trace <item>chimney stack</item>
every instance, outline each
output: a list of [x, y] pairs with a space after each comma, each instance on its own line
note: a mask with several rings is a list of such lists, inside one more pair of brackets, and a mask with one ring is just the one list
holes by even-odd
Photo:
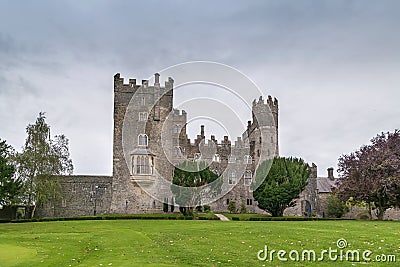
[[155, 76], [155, 85], [157, 86], [158, 85], [159, 86], [160, 85], [159, 80], [160, 74], [156, 73], [154, 74]]
[[327, 169], [328, 173], [328, 177], [330, 180], [334, 180], [333, 171], [334, 169], [331, 167]]
[[201, 133], [200, 134], [203, 139], [205, 135], [204, 134], [204, 125], [201, 125]]

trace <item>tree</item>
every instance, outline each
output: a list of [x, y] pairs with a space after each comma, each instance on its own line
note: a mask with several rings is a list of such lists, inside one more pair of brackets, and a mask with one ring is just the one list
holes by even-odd
[[376, 208], [376, 215], [380, 221], [382, 220], [386, 209], [400, 206], [400, 131], [396, 130], [392, 133], [381, 133], [371, 140], [371, 143], [363, 146], [358, 150], [347, 155], [343, 155], [339, 158], [338, 171], [341, 178], [339, 181], [336, 191], [338, 196], [342, 201], [346, 201], [352, 197], [357, 202], [363, 202], [367, 204], [369, 208], [370, 216], [372, 207]]
[[228, 211], [231, 213], [236, 213], [237, 210], [236, 205], [236, 201], [234, 200], [229, 200], [228, 205]]
[[248, 212], [246, 205], [246, 203], [243, 199], [241, 205], [240, 209], [240, 213], [244, 214]]
[[345, 213], [349, 211], [348, 207], [347, 207], [345, 202], [341, 201], [335, 194], [330, 194], [327, 199], [327, 213], [329, 217], [341, 218]]
[[33, 217], [35, 212], [36, 205], [39, 203], [45, 203], [51, 200], [58, 198], [60, 194], [60, 186], [55, 175], [72, 174], [73, 168], [72, 161], [70, 157], [68, 145], [68, 139], [63, 135], [58, 135], [51, 139], [50, 130], [50, 126], [46, 123], [44, 113], [40, 113], [35, 123], [28, 125], [26, 129], [27, 137], [22, 153], [17, 154], [17, 172], [18, 176], [24, 183], [24, 199], [28, 210], [27, 217]]
[[222, 179], [218, 179], [219, 175], [212, 171], [210, 169], [205, 162], [200, 162], [186, 161], [176, 166], [175, 166], [173, 179], [173, 183], [171, 186], [171, 190], [175, 197], [175, 201], [179, 206], [180, 212], [185, 215], [193, 215], [193, 208], [202, 204], [203, 200], [216, 195], [221, 192]]
[[254, 198], [258, 201], [258, 206], [262, 209], [270, 213], [275, 217], [282, 216], [285, 209], [295, 205], [294, 199], [299, 197], [299, 194], [303, 191], [307, 184], [307, 179], [309, 178], [311, 171], [309, 167], [302, 159], [292, 158], [285, 158], [274, 158], [272, 163], [268, 160], [261, 163], [256, 172], [255, 185], [256, 189], [253, 194]]
[[22, 189], [22, 182], [18, 179], [15, 178], [15, 167], [12, 161], [13, 154], [14, 151], [11, 146], [7, 144], [5, 140], [1, 141], [0, 138], [0, 205], [14, 205], [19, 203]]

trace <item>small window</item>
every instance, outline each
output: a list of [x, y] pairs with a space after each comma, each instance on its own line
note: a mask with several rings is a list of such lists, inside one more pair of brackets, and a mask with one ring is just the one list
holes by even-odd
[[194, 160], [197, 161], [201, 160], [201, 154], [200, 153], [196, 153], [194, 156]]
[[213, 161], [216, 162], [220, 162], [220, 158], [219, 154], [215, 154], [213, 157]]
[[174, 147], [173, 152], [174, 156], [181, 156], [182, 152], [180, 147], [176, 146], [178, 147]]
[[72, 188], [72, 192], [75, 193], [76, 191], [76, 183], [73, 183]]
[[228, 205], [230, 201], [230, 199], [226, 199], [226, 204]]
[[252, 157], [249, 155], [245, 155], [244, 158], [244, 163], [247, 164], [251, 164], [252, 162]]
[[175, 125], [173, 128], [173, 132], [176, 133], [180, 133], [181, 131], [181, 126], [179, 125]]
[[148, 146], [148, 136], [145, 134], [140, 134], [138, 137], [138, 145], [141, 146]]
[[229, 174], [228, 183], [231, 184], [236, 184], [236, 172], [232, 172]]
[[146, 103], [145, 98], [146, 97], [142, 97], [141, 100], [141, 106], [145, 106]]
[[228, 158], [228, 162], [231, 163], [236, 163], [236, 157], [234, 156], [229, 156]]
[[62, 203], [61, 204], [64, 209], [66, 206], [66, 200], [64, 199], [62, 199]]
[[262, 141], [262, 137], [259, 137], [259, 142], [261, 145]]
[[247, 199], [247, 205], [252, 205], [253, 204], [253, 200], [251, 199]]
[[148, 117], [148, 113], [146, 112], [140, 112], [139, 115], [139, 121], [147, 121]]
[[246, 185], [250, 185], [252, 181], [252, 172], [250, 171], [245, 171], [244, 176], [244, 184]]
[[259, 158], [260, 156], [260, 150], [257, 150], [257, 154]]

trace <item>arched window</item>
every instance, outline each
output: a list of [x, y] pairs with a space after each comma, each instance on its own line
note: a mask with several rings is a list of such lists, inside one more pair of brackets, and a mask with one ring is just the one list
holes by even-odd
[[234, 171], [230, 173], [228, 179], [228, 183], [231, 184], [236, 184], [236, 171], [235, 173]]
[[148, 113], [146, 112], [140, 112], [139, 115], [139, 121], [147, 121], [148, 117]]
[[252, 162], [252, 157], [249, 155], [245, 155], [244, 158], [244, 163], [247, 164], [251, 164]]
[[245, 171], [244, 176], [244, 184], [246, 185], [250, 185], [252, 180], [252, 172], [248, 170], [249, 171]]
[[194, 160], [197, 161], [201, 160], [201, 154], [200, 153], [196, 153], [194, 156]]
[[141, 146], [148, 146], [148, 136], [145, 134], [140, 134], [138, 137], [138, 145]]
[[215, 154], [213, 157], [213, 161], [216, 162], [220, 162], [220, 158], [219, 154]]

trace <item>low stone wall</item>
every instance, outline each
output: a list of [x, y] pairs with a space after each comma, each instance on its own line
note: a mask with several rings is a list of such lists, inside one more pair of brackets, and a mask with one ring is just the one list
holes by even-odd
[[68, 176], [60, 176], [56, 177], [61, 185], [61, 198], [54, 201], [38, 205], [34, 216], [39, 218], [52, 217], [67, 217], [106, 214], [109, 213], [112, 194], [112, 176], [96, 176], [74, 175]]

